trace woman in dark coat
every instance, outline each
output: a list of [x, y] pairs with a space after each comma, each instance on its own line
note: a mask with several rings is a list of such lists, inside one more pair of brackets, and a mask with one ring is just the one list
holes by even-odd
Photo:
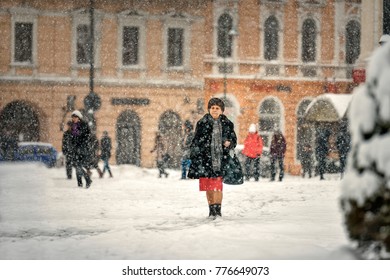
[[86, 170], [89, 166], [90, 162], [90, 135], [91, 133], [87, 123], [82, 120], [82, 115], [80, 111], [76, 110], [77, 111], [72, 112], [72, 121], [73, 123], [71, 129], [71, 142], [72, 158], [72, 162], [76, 170], [76, 175], [78, 186], [82, 188], [82, 177], [84, 176], [86, 183], [86, 187], [89, 188], [92, 182]]
[[200, 191], [206, 191], [206, 196], [209, 207], [209, 217], [214, 219], [218, 216], [222, 216], [221, 213], [223, 177], [224, 169], [226, 166], [229, 155], [229, 151], [235, 148], [237, 143], [237, 138], [234, 129], [234, 125], [223, 113], [225, 107], [223, 101], [217, 98], [211, 98], [208, 104], [208, 113], [201, 118], [197, 123], [194, 138], [191, 147], [191, 165], [188, 174], [188, 178], [193, 179], [199, 179]]
[[276, 171], [276, 161], [278, 161], [279, 165], [279, 181], [282, 181], [284, 176], [284, 159], [286, 150], [286, 146], [287, 146], [285, 138], [280, 130], [276, 130], [272, 138], [271, 143], [270, 149], [271, 161], [271, 181], [275, 181]]

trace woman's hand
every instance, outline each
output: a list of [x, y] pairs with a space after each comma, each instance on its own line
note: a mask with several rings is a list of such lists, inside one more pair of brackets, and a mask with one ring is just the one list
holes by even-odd
[[227, 148], [230, 146], [231, 142], [229, 141], [225, 141], [223, 145]]

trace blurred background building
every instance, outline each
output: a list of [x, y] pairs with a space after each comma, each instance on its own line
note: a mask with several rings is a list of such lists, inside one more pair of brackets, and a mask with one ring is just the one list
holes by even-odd
[[[153, 148], [156, 131], [163, 135], [172, 157], [171, 167], [179, 167], [182, 125], [187, 119], [194, 123], [205, 113], [208, 99], [213, 96], [224, 98], [227, 105], [226, 114], [234, 121], [240, 144], [244, 140], [250, 123], [256, 123], [267, 147], [270, 143], [270, 137], [275, 129], [281, 129], [287, 140], [286, 171], [297, 175], [301, 169], [299, 153], [305, 141], [314, 141], [316, 127], [320, 125], [336, 129], [344, 115], [337, 115], [336, 120], [325, 117], [338, 109], [332, 98], [318, 105], [317, 101], [325, 94], [349, 94], [360, 81], [363, 64], [390, 23], [382, 21], [389, 0], [184, 0], [180, 1], [166, 0], [114, 0], [66, 1], [44, 0], [1, 0], [0, 6], [0, 133], [10, 131], [21, 140], [50, 142], [60, 151], [64, 123], [69, 119], [72, 110], [80, 109], [86, 117], [99, 138], [106, 129], [112, 137], [114, 145], [112, 163], [152, 167], [155, 163], [155, 156], [149, 152]], [[308, 107], [319, 108], [307, 119]]]

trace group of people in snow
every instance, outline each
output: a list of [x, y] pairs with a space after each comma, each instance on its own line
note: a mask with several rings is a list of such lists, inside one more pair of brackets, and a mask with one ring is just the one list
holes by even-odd
[[[72, 169], [75, 168], [78, 187], [83, 187], [83, 177], [88, 188], [92, 185], [91, 175], [91, 169], [96, 169], [101, 179], [107, 170], [110, 177], [113, 177], [109, 164], [109, 160], [111, 156], [111, 151], [112, 147], [110, 138], [105, 130], [99, 144], [96, 134], [92, 133], [87, 123], [83, 120], [83, 116], [80, 111], [76, 110], [71, 113], [72, 120], [67, 123], [67, 128], [63, 134], [62, 145], [62, 149], [65, 159], [66, 174], [68, 179], [72, 179]], [[102, 172], [98, 164], [100, 158], [104, 164]]]
[[[208, 112], [198, 121], [194, 133], [192, 123], [186, 120], [183, 127], [184, 133], [182, 140], [181, 179], [199, 179], [199, 191], [205, 191], [209, 209], [209, 217], [214, 218], [221, 216], [224, 180], [232, 172], [231, 165], [235, 157], [234, 150], [237, 144], [237, 138], [234, 128], [234, 124], [224, 115], [225, 105], [222, 99], [216, 98], [211, 98], [208, 103]], [[90, 169], [96, 168], [101, 178], [107, 170], [111, 178], [112, 175], [109, 164], [111, 153], [111, 140], [106, 130], [104, 132], [100, 144], [96, 136], [91, 132], [80, 111], [75, 110], [72, 114], [72, 121], [68, 123], [68, 129], [64, 132], [63, 143], [63, 152], [66, 157], [66, 173], [68, 178], [72, 178], [72, 168], [76, 168], [76, 175], [78, 186], [83, 187], [82, 177], [84, 178], [87, 188], [91, 186]], [[255, 181], [259, 181], [261, 174], [261, 167], [260, 162], [263, 151], [263, 141], [255, 124], [251, 124], [247, 135], [244, 141], [244, 146], [242, 153], [245, 157], [244, 172], [238, 162], [236, 177], [244, 177], [247, 181], [253, 177]], [[274, 182], [277, 177], [280, 182], [284, 177], [284, 161], [287, 145], [286, 140], [280, 129], [276, 129], [272, 135], [269, 152], [270, 162], [270, 180]], [[320, 178], [322, 181], [325, 170], [325, 161], [329, 151], [329, 130], [323, 130], [318, 135], [315, 150]], [[161, 135], [157, 133], [154, 146], [150, 153], [156, 152], [156, 161], [160, 179], [169, 175], [166, 171], [166, 164], [170, 157]], [[311, 178], [312, 172], [312, 155], [314, 151], [308, 143], [303, 147], [301, 157], [303, 177], [306, 172]], [[344, 170], [348, 145], [347, 132], [343, 129], [337, 142], [340, 152], [340, 159], [342, 170]], [[104, 163], [103, 172], [99, 168], [98, 163], [101, 158]], [[243, 183], [237, 178], [237, 184]]]

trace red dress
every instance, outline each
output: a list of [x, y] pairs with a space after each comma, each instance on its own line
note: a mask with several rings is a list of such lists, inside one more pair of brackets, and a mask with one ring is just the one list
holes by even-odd
[[222, 177], [218, 177], [212, 178], [201, 177], [200, 179], [199, 177], [199, 185], [200, 191], [222, 191], [223, 186], [223, 182]]

